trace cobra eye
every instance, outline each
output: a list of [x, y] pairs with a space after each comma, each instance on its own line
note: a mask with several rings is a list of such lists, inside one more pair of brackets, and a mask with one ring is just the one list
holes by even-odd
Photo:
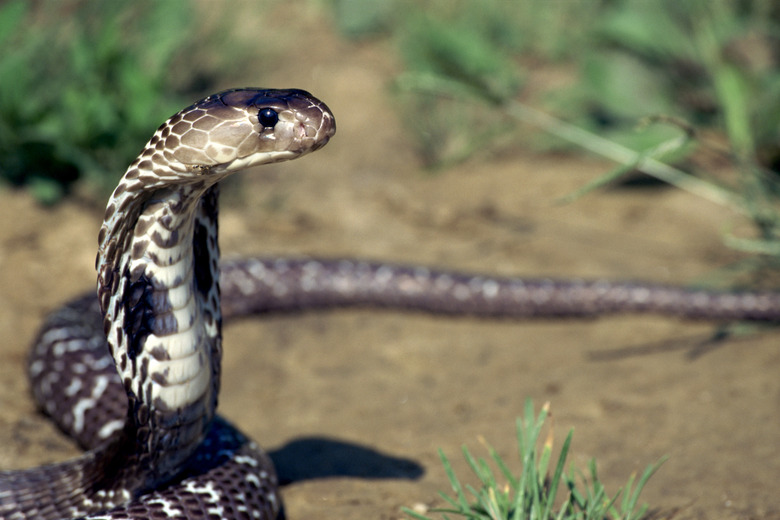
[[259, 121], [265, 128], [274, 127], [278, 120], [278, 113], [274, 110], [270, 108], [266, 108], [259, 111], [258, 117]]

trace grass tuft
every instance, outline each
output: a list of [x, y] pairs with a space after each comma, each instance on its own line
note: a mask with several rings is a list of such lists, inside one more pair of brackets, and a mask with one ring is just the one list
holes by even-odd
[[[549, 403], [544, 404], [538, 415], [534, 414], [533, 402], [528, 398], [523, 417], [516, 423], [518, 453], [522, 468], [519, 474], [513, 473], [509, 466], [488, 443], [480, 440], [487, 450], [495, 471], [488, 460], [474, 457], [466, 446], [462, 448], [464, 458], [480, 484], [476, 487], [462, 484], [447, 457], [440, 449], [439, 454], [452, 489], [452, 494], [439, 493], [447, 506], [430, 510], [448, 520], [452, 515], [472, 520], [637, 520], [647, 513], [648, 506], [639, 504], [640, 494], [650, 478], [659, 468], [666, 458], [648, 466], [638, 480], [632, 474], [623, 489], [610, 496], [598, 477], [595, 459], [590, 461], [587, 476], [572, 467], [564, 471], [574, 431], [569, 432], [558, 454], [556, 464], [552, 467], [553, 443], [552, 427], [543, 442], [541, 436], [545, 422], [549, 417]], [[404, 513], [417, 520], [433, 520], [424, 514], [405, 508]]]

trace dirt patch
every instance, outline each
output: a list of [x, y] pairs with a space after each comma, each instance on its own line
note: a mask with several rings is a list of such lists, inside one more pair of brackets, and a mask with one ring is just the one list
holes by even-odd
[[[616, 490], [632, 472], [668, 454], [670, 458], [648, 487], [644, 499], [676, 518], [779, 518], [776, 478], [780, 471], [780, 380], [777, 335], [769, 334], [713, 345], [703, 344], [713, 327], [652, 317], [621, 317], [590, 321], [511, 322], [436, 318], [392, 312], [348, 311], [242, 321], [227, 327], [221, 412], [285, 462], [284, 453], [311, 449], [310, 466], [280, 468], [293, 482], [283, 490], [289, 518], [399, 518], [401, 505], [437, 504], [437, 491], [449, 489], [435, 451], [440, 447], [453, 458], [457, 470], [466, 473], [458, 451], [463, 442], [478, 450], [477, 435], [482, 435], [508, 457], [514, 456], [514, 422], [527, 398], [551, 402], [558, 439], [575, 427], [573, 460], [581, 466], [594, 456], [609, 490]], [[714, 205], [672, 189], [604, 191], [567, 207], [553, 201], [609, 168], [607, 164], [581, 158], [533, 155], [522, 148], [495, 158], [483, 157], [434, 176], [421, 170], [385, 88], [396, 66], [380, 43], [348, 46], [312, 20], [295, 42], [308, 50], [258, 78], [247, 75], [244, 83], [307, 88], [330, 104], [340, 128], [332, 144], [309, 158], [244, 174], [241, 189], [227, 188], [221, 222], [224, 255], [301, 255], [353, 256], [506, 274], [625, 278], [677, 283], [691, 280], [732, 259], [722, 246], [717, 232], [733, 216]], [[2, 191], [0, 199], [0, 283], [0, 333], [6, 340], [0, 355], [0, 468], [18, 468], [66, 458], [76, 452], [33, 408], [22, 372], [25, 354], [43, 315], [62, 301], [94, 285], [93, 260], [101, 211], [67, 203], [54, 210], [41, 210], [23, 193]]]

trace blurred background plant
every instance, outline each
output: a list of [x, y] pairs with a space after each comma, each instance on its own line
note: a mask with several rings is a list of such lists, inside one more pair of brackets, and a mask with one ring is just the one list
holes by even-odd
[[[326, 13], [343, 36], [353, 41], [380, 40], [393, 44], [403, 64], [391, 92], [423, 164], [434, 170], [475, 157], [484, 158], [521, 145], [535, 151], [573, 152], [581, 148], [617, 161], [618, 167], [573, 196], [615, 182], [647, 183], [648, 175], [724, 204], [750, 220], [749, 231], [727, 232], [728, 245], [757, 254], [750, 269], [780, 257], [777, 172], [780, 168], [780, 7], [771, 0], [658, 0], [567, 1], [431, 0], [423, 8], [411, 0], [303, 0], [289, 4], [269, 1], [261, 6], [243, 5], [258, 10], [272, 6]], [[227, 67], [241, 60], [218, 58], [228, 44], [235, 58], [236, 41], [227, 41], [230, 32], [217, 25], [206, 29], [194, 3], [181, 0], [121, 3], [93, 0], [41, 3], [12, 0], [0, 6], [0, 42], [7, 51], [0, 56], [0, 178], [13, 185], [29, 187], [38, 199], [49, 204], [74, 191], [100, 201], [160, 121], [195, 97], [213, 89]]]
[[[693, 0], [648, 2], [640, 0], [545, 2], [541, 1], [513, 2], [490, 0], [478, 3], [470, 1], [433, 1], [429, 10], [401, 9], [395, 32], [405, 67], [397, 85], [401, 95], [428, 96], [460, 101], [480, 101], [501, 111], [511, 101], [520, 99], [563, 115], [568, 122], [640, 151], [678, 132], [675, 128], [659, 128], [660, 135], [633, 132], [640, 118], [661, 114], [672, 115], [698, 129], [726, 130], [742, 155], [752, 146], [764, 164], [772, 168], [778, 157], [780, 78], [777, 51], [780, 8], [768, 0], [738, 2]], [[471, 117], [443, 119], [439, 111], [452, 112], [452, 107], [410, 100], [412, 112], [435, 128], [420, 131], [447, 135], [473, 128]], [[421, 138], [433, 162], [448, 158], [444, 151], [431, 154], [426, 135]], [[482, 119], [501, 124], [497, 117], [488, 116], [481, 105]], [[381, 6], [391, 1], [377, 1]]]
[[195, 63], [183, 60], [182, 49], [192, 53], [218, 44], [193, 23], [194, 9], [190, 3], [179, 0], [159, 2], [149, 0], [127, 3], [92, 0], [32, 3], [21, 0], [13, 0], [0, 5], [0, 44], [4, 50], [0, 58], [0, 176], [5, 183], [29, 188], [40, 202], [51, 205], [76, 189], [89, 200], [102, 200], [158, 124], [192, 99], [191, 93], [208, 89], [216, 72], [205, 60]]
[[[414, 9], [407, 0], [376, 0], [374, 10], [351, 16], [347, 0], [332, 0], [343, 33], [354, 38], [393, 33], [404, 68], [393, 88], [423, 163], [434, 170], [475, 156], [483, 158], [519, 144], [536, 150], [563, 151], [586, 150], [618, 162], [617, 168], [563, 200], [572, 200], [596, 188], [615, 182], [641, 184], [660, 180], [722, 204], [750, 221], [749, 230], [725, 231], [725, 241], [730, 247], [756, 254], [733, 268], [730, 274], [760, 279], [761, 267], [777, 268], [780, 255], [780, 213], [778, 204], [780, 160], [780, 5], [770, 0], [685, 0], [634, 0], [550, 2], [535, 0], [521, 2], [436, 0], [427, 3], [426, 10]], [[388, 21], [387, 12], [399, 13]]]

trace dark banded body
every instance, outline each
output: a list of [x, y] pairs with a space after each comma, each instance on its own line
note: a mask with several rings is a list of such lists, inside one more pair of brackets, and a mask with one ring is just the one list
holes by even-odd
[[224, 260], [222, 268], [223, 313], [227, 316], [271, 312], [358, 306], [390, 308], [439, 314], [521, 319], [526, 318], [587, 317], [626, 313], [651, 313], [686, 319], [721, 321], [745, 320], [756, 321], [780, 321], [780, 293], [751, 291], [723, 292], [646, 283], [598, 280], [537, 279], [442, 271], [420, 266], [407, 266], [347, 259], [269, 259]]

